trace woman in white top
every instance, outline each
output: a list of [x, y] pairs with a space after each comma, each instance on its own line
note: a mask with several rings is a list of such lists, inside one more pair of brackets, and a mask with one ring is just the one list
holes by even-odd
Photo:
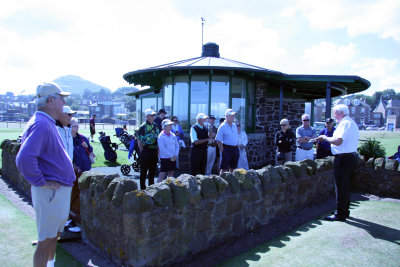
[[241, 125], [240, 122], [237, 122], [236, 124], [238, 129], [239, 139], [239, 145], [238, 143], [239, 151], [239, 157], [238, 164], [237, 168], [241, 168], [247, 170], [249, 170], [249, 167], [247, 158], [246, 147], [248, 143], [248, 140], [247, 135], [244, 130], [241, 129]]
[[171, 132], [173, 122], [168, 119], [164, 119], [161, 124], [163, 129], [161, 133], [160, 133], [158, 137], [159, 155], [161, 163], [160, 173], [157, 182], [161, 182], [165, 178], [168, 172], [168, 177], [172, 177], [175, 169], [176, 171], [176, 160], [179, 154], [179, 145], [177, 140], [175, 134]]

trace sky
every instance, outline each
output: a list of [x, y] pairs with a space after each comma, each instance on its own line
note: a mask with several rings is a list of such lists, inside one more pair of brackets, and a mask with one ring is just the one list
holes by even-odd
[[370, 81], [372, 86], [364, 93], [369, 95], [390, 88], [400, 93], [400, 0], [280, 0], [201, 0], [67, 0], [0, 0], [0, 95], [10, 91], [16, 94], [34, 93], [37, 85], [65, 75], [76, 75], [113, 90], [128, 84], [122, 77], [125, 73], [149, 67], [200, 56], [202, 47], [202, 31], [201, 18], [205, 18], [203, 43], [212, 42], [219, 44], [221, 57], [235, 60], [289, 74], [358, 75]]

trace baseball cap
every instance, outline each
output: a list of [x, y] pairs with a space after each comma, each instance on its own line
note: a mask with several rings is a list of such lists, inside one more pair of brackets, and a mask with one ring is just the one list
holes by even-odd
[[331, 118], [327, 118], [326, 121], [327, 122], [331, 123], [335, 121]]
[[174, 124], [171, 120], [167, 119], [164, 119], [161, 124], [162, 126], [163, 129], [165, 126]]
[[167, 113], [164, 109], [160, 109], [158, 113], [159, 114], [163, 113], [167, 114]]
[[209, 117], [208, 115], [209, 119], [215, 119], [217, 118], [213, 115], [209, 115]]
[[200, 114], [197, 114], [196, 118], [197, 120], [200, 119], [205, 119], [209, 117], [203, 113], [198, 113]]
[[146, 109], [145, 112], [145, 116], [150, 115], [156, 115], [157, 114], [154, 110], [150, 109]]
[[234, 115], [238, 112], [233, 111], [233, 109], [228, 109], [225, 111], [225, 115]]
[[68, 92], [64, 92], [57, 84], [53, 82], [48, 82], [50, 83], [45, 83], [41, 85], [38, 85], [36, 93], [36, 97], [38, 98], [42, 97], [56, 94], [64, 96], [68, 96], [71, 94]]
[[70, 114], [74, 114], [78, 112], [73, 110], [68, 106], [63, 106], [63, 113]]

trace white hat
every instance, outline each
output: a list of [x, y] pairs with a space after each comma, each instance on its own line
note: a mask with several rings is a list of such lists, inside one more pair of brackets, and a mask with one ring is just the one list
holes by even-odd
[[228, 109], [225, 111], [225, 115], [234, 115], [238, 113], [232, 110], [234, 109]]
[[68, 106], [63, 106], [63, 113], [70, 114], [74, 114], [78, 112], [73, 110]]
[[174, 124], [171, 120], [167, 119], [164, 119], [161, 124], [162, 126], [163, 129], [165, 126]]
[[154, 110], [150, 109], [146, 109], [145, 112], [145, 116], [150, 115], [156, 115], [157, 114]]
[[53, 82], [48, 82], [50, 83], [44, 83], [43, 85], [39, 85], [37, 88], [36, 97], [38, 98], [42, 97], [56, 94], [64, 96], [68, 96], [71, 94], [68, 92], [64, 92], [57, 84]]
[[209, 117], [203, 113], [198, 113], [200, 114], [197, 114], [196, 118], [197, 120], [200, 119], [205, 119]]

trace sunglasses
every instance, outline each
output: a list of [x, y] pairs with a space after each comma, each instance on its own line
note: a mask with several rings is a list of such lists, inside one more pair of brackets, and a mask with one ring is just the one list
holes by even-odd
[[311, 121], [308, 119], [304, 119], [306, 120], [302, 120], [305, 121]]
[[178, 120], [173, 120], [174, 122], [178, 122]]
[[286, 124], [282, 124], [279, 126], [288, 126]]

